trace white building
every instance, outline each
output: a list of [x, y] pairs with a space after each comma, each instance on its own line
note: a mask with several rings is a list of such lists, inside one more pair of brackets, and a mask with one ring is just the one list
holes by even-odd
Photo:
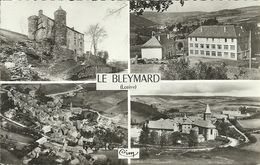
[[153, 58], [162, 59], [162, 46], [155, 36], [154, 36], [149, 40], [143, 45], [142, 45], [141, 49], [141, 53], [143, 60], [144, 58], [151, 59]]
[[227, 25], [215, 25], [211, 26], [201, 26], [188, 36], [188, 50], [190, 56], [202, 56], [222, 58], [230, 59], [235, 60], [240, 60], [249, 56], [249, 34], [241, 26]]

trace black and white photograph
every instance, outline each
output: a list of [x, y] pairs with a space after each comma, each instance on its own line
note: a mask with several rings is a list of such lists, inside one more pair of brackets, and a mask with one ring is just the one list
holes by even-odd
[[135, 159], [131, 160], [131, 164], [154, 164], [158, 165], [175, 164], [181, 165], [188, 164], [204, 165], [205, 164], [233, 164], [241, 165], [248, 164], [258, 164], [260, 161], [260, 133], [260, 92], [259, 81], [253, 82], [243, 81], [245, 82], [233, 82], [229, 81], [220, 83], [216, 82], [162, 82], [162, 90], [150, 91], [141, 91], [131, 92], [131, 148], [140, 148], [140, 159]]
[[95, 80], [96, 73], [112, 73], [127, 72], [128, 66], [128, 23], [129, 11], [128, 2], [122, 1], [115, 2], [107, 1], [33, 1], [1, 1], [1, 20], [0, 39], [1, 81], [53, 81], [76, 80]]
[[155, 3], [137, 1], [130, 3], [130, 45], [131, 73], [162, 73], [162, 80], [211, 80], [215, 79], [222, 80], [233, 80], [242, 79], [253, 80], [260, 79], [259, 60], [260, 51], [259, 47], [260, 43], [260, 5], [259, 1], [250, 0], [246, 1], [241, 0], [237, 1], [227, 1], [208, 0], [204, 1], [184, 1], [154, 2]]
[[1, 144], [0, 152], [1, 158], [1, 164], [46, 164], [53, 165], [57, 164], [82, 165], [101, 165], [114, 164], [123, 165], [127, 164], [127, 160], [118, 159], [117, 148], [127, 148], [128, 135], [127, 130], [128, 122], [127, 111], [127, 91], [96, 91], [96, 83], [84, 84], [69, 84], [3, 84], [0, 86], [1, 102], [1, 112], [0, 116], [1, 122], [0, 140]]

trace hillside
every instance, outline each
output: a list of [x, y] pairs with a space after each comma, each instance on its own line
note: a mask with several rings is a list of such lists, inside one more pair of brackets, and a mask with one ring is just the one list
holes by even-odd
[[[205, 104], [209, 104], [212, 111], [212, 112], [219, 113], [226, 107], [233, 110], [237, 110], [240, 106], [247, 106], [254, 107], [260, 109], [260, 98], [258, 97], [241, 97], [219, 96], [169, 96], [165, 96], [161, 95], [159, 96], [132, 96], [131, 100], [138, 101], [138, 103], [143, 104], [147, 104], [147, 103], [155, 105], [157, 111], [162, 112], [166, 110], [166, 111], [172, 108], [177, 108], [180, 112], [189, 113], [202, 113], [205, 109]], [[144, 118], [148, 116], [144, 115], [143, 115]]]
[[214, 18], [216, 17], [219, 22], [222, 23], [239, 23], [241, 22], [250, 20], [254, 22], [259, 22], [260, 18], [260, 6], [252, 6], [250, 7], [246, 7], [234, 9], [228, 9], [210, 12], [199, 12], [201, 11], [193, 12], [164, 12], [160, 13], [154, 12], [145, 12], [143, 13], [143, 17], [147, 19], [157, 23], [163, 25], [167, 22], [170, 24], [175, 24], [179, 22], [186, 23], [196, 24], [197, 22], [199, 23], [205, 20], [205, 19]]
[[133, 14], [130, 14], [130, 19], [131, 27], [137, 26], [141, 27], [143, 26], [147, 26], [147, 27], [156, 25], [158, 24], [148, 19], [143, 17], [144, 16], [137, 16]]
[[26, 36], [26, 35], [15, 32], [0, 28], [0, 46], [3, 45], [14, 45], [12, 44], [18, 41], [21, 42], [28, 40], [28, 36]]
[[148, 119], [158, 119], [166, 117], [165, 115], [161, 113], [154, 107], [144, 103], [133, 101], [131, 101], [131, 116], [132, 120], [135, 120], [135, 122], [140, 122], [144, 121]]

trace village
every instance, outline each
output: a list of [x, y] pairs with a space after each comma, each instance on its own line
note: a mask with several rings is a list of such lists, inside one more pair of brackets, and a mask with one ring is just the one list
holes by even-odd
[[[237, 164], [237, 161], [243, 159], [232, 157], [232, 151], [242, 155], [248, 152], [254, 151], [256, 155], [259, 155], [259, 150], [251, 150], [252, 147], [259, 146], [258, 142], [259, 132], [259, 97], [241, 97], [219, 96], [188, 96], [154, 95], [135, 95], [131, 99], [131, 147], [141, 149], [141, 160], [133, 161], [138, 164], [145, 162], [152, 162], [170, 164], [173, 162], [177, 164], [184, 162], [196, 161], [200, 164], [209, 164], [218, 161], [222, 165], [226, 161]], [[172, 93], [168, 91], [178, 87], [183, 89], [176, 91], [190, 91], [188, 84], [175, 83], [175, 87], [169, 89], [169, 85], [161, 90], [161, 92]], [[257, 157], [251, 157], [250, 161], [260, 162]], [[181, 87], [186, 86], [185, 90]], [[139, 92], [143, 94], [146, 92]]]
[[[22, 160], [23, 164], [27, 164], [33, 162], [40, 162], [47, 157], [53, 163], [89, 164], [87, 163], [93, 164], [94, 162], [105, 163], [112, 160], [102, 151], [108, 150], [112, 151], [116, 148], [126, 146], [127, 142], [127, 138], [124, 123], [125, 116], [120, 114], [107, 117], [92, 109], [86, 109], [78, 107], [73, 107], [72, 102], [64, 109], [64, 103], [63, 96], [72, 96], [84, 88], [79, 85], [74, 87], [70, 91], [49, 95], [49, 97], [43, 96], [34, 89], [24, 92], [11, 85], [4, 86], [3, 84], [1, 87], [1, 94], [6, 93], [9, 100], [13, 101], [13, 106], [7, 110], [2, 110], [1, 119], [1, 146]], [[11, 133], [29, 136], [35, 140], [32, 146], [21, 142]], [[101, 150], [99, 155], [98, 150]]]

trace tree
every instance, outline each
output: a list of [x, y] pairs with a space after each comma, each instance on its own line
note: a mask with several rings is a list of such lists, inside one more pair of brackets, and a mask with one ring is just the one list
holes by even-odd
[[164, 74], [162, 74], [164, 79], [171, 80], [203, 80], [222, 79], [228, 79], [227, 76], [227, 71], [226, 64], [224, 63], [219, 66], [214, 67], [207, 63], [202, 62], [196, 63], [193, 67], [189, 65], [189, 60], [183, 59], [179, 59], [181, 60], [175, 60], [169, 61], [169, 63], [165, 65], [163, 65], [158, 69]]
[[176, 27], [178, 30], [179, 32], [181, 30], [182, 24], [179, 22], [176, 26]]
[[212, 18], [210, 19], [206, 19], [203, 23], [203, 25], [218, 25], [219, 23], [217, 19], [216, 20], [216, 16], [213, 20]]
[[198, 136], [195, 130], [191, 129], [189, 137], [189, 146], [197, 146], [198, 144]]
[[[160, 12], [162, 12], [168, 9], [170, 5], [174, 4], [173, 3], [173, 0], [166, 0], [168, 1], [163, 0], [153, 1], [154, 0], [142, 1], [130, 0], [130, 11], [134, 12], [138, 15], [142, 15], [145, 9], [157, 10], [155, 11]], [[181, 5], [183, 6], [184, 4], [184, 0], [179, 0]]]
[[166, 132], [162, 132], [160, 139], [160, 141], [161, 149], [167, 142], [167, 137]]
[[158, 144], [159, 139], [158, 138], [158, 133], [157, 132], [153, 130], [150, 134], [150, 143], [154, 145], [157, 144]]
[[145, 123], [142, 128], [142, 130], [140, 134], [139, 141], [141, 144], [148, 144], [149, 140], [149, 129]]
[[98, 55], [97, 54], [98, 47], [97, 47], [99, 43], [103, 41], [103, 39], [107, 37], [107, 33], [105, 29], [99, 25], [99, 23], [98, 23], [94, 25], [91, 25], [89, 26], [87, 32], [86, 30], [85, 35], [90, 37], [91, 47], [92, 49], [92, 45], [94, 50], [94, 55]]

